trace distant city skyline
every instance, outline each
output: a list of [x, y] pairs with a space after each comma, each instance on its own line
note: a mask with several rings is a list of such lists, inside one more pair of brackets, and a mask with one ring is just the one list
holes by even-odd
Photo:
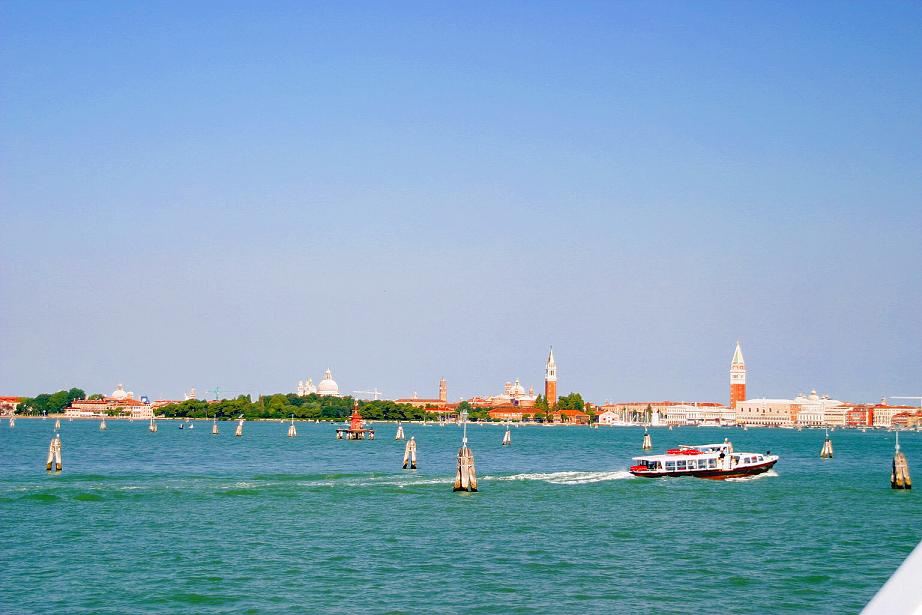
[[922, 206], [922, 5], [886, 2], [869, 5], [780, 3], [446, 5], [354, 3], [328, 6], [276, 1], [258, 12], [231, 3], [145, 4], [3, 2], [0, 6], [0, 302], [0, 395], [30, 395], [74, 386], [107, 394], [120, 382], [140, 396], [179, 398], [191, 387], [247, 393], [294, 392], [298, 381], [331, 369], [343, 392], [378, 389], [388, 398], [437, 395], [439, 377], [447, 378], [449, 399], [501, 391], [506, 379], [542, 390], [547, 349], [553, 345], [559, 370], [558, 393], [580, 392], [589, 400], [727, 400], [727, 372], [737, 339], [746, 355], [748, 397], [792, 396], [813, 389], [847, 401], [874, 401], [888, 395], [922, 395]]

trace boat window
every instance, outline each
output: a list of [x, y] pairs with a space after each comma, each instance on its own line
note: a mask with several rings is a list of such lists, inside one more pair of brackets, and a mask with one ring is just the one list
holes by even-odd
[[709, 468], [716, 468], [717, 466], [717, 460], [713, 458], [708, 459], [708, 464]]
[[677, 470], [685, 470], [687, 466], [687, 464], [686, 460], [681, 460], [676, 462], [677, 466], [676, 465]]
[[674, 471], [676, 468], [676, 463], [673, 461], [667, 461], [666, 460], [665, 465], [666, 470], [670, 471]]
[[760, 462], [764, 461], [764, 457], [761, 455], [758, 456], [758, 461]]
[[687, 461], [688, 467], [688, 469], [692, 470], [697, 469], [699, 463], [695, 460], [689, 460]]

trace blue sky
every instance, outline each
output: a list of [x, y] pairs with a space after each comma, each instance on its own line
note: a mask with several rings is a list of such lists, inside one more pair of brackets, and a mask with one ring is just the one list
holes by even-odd
[[725, 399], [733, 343], [742, 339], [752, 396], [789, 396], [809, 389], [856, 401], [922, 391], [922, 6], [914, 3], [775, 2], [551, 3], [66, 3], [0, 3], [0, 299], [0, 394], [29, 394], [73, 386], [109, 392], [117, 382], [151, 397], [175, 397], [191, 386], [250, 392], [287, 391], [330, 366], [344, 391], [380, 388], [387, 396], [434, 395], [440, 375], [448, 378], [450, 397], [497, 392], [515, 376], [540, 389], [548, 345], [555, 345], [562, 392], [579, 391], [592, 400]]

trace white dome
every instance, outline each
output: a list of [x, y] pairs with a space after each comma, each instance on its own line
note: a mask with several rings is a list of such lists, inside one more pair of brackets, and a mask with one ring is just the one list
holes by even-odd
[[119, 384], [110, 396], [112, 399], [120, 400], [124, 399], [128, 397], [128, 393], [124, 389], [123, 385]]
[[317, 394], [323, 396], [332, 396], [339, 395], [339, 390], [338, 385], [334, 379], [333, 381], [331, 370], [327, 369], [324, 374], [324, 378], [317, 384]]
[[512, 395], [525, 395], [525, 389], [520, 383], [518, 379], [516, 379], [514, 384], [510, 391]]

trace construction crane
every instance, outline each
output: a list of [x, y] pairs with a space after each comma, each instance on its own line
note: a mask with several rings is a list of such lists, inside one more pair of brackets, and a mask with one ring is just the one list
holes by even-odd
[[371, 395], [375, 401], [379, 400], [382, 393], [378, 390], [376, 386], [373, 391], [352, 391], [353, 394]]

